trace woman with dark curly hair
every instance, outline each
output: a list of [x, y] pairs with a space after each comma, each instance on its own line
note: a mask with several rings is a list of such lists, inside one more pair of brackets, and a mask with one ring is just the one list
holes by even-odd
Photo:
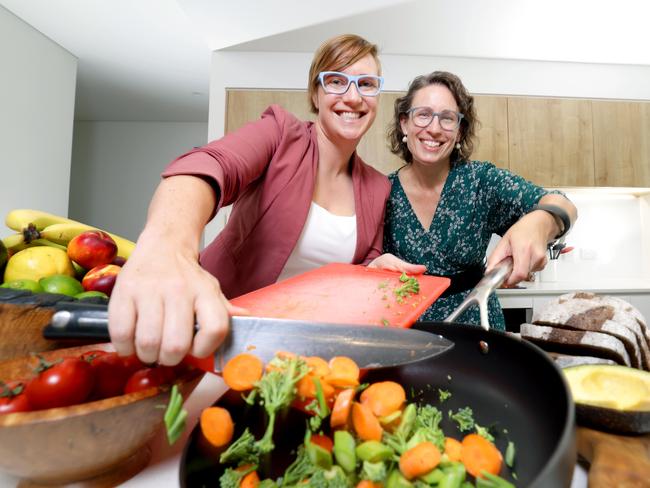
[[[427, 265], [427, 274], [451, 277], [452, 285], [426, 312], [420, 320], [443, 320], [456, 308], [484, 274], [486, 249], [493, 233], [503, 236], [487, 260], [487, 270], [510, 255], [513, 259], [513, 269], [505, 285], [513, 285], [527, 278], [530, 272], [542, 269], [546, 263], [546, 249], [549, 242], [564, 235], [577, 217], [576, 207], [559, 192], [551, 193], [519, 176], [486, 162], [472, 161], [471, 157], [478, 123], [473, 99], [457, 76], [447, 72], [437, 71], [412, 80], [406, 95], [395, 101], [394, 119], [389, 130], [391, 151], [399, 156], [407, 163], [389, 177], [392, 187], [387, 205], [384, 238], [384, 251], [407, 261]], [[492, 328], [505, 329], [504, 319], [496, 294], [489, 299], [489, 319]], [[458, 318], [459, 322], [480, 324], [479, 310], [474, 306]]]

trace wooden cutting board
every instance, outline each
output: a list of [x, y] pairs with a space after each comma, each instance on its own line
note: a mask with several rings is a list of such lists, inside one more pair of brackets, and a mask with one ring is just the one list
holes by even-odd
[[650, 435], [626, 436], [611, 434], [583, 427], [577, 427], [577, 440], [578, 454], [590, 464], [588, 475], [588, 488], [650, 488]]
[[420, 287], [419, 293], [407, 296], [400, 300], [394, 291], [403, 283], [399, 280], [401, 273], [383, 270], [372, 269], [358, 265], [333, 263], [271, 285], [233, 299], [231, 303], [248, 309], [252, 315], [277, 318], [301, 319], [322, 322], [385, 325], [408, 327], [451, 285], [448, 278], [420, 275], [416, 277]]

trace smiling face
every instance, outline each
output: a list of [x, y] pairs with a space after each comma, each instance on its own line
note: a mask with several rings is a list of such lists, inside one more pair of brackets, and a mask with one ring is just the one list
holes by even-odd
[[[413, 157], [413, 163], [427, 165], [450, 164], [450, 157], [455, 145], [460, 139], [459, 127], [452, 131], [442, 129], [438, 116], [434, 117], [433, 121], [425, 128], [417, 127], [410, 116], [402, 116], [400, 123], [402, 131], [407, 137], [407, 146]], [[452, 93], [446, 86], [439, 84], [433, 84], [422, 88], [415, 93], [411, 107], [427, 107], [436, 112], [447, 110], [459, 112], [458, 106]]]
[[[356, 144], [372, 125], [376, 115], [378, 97], [361, 96], [353, 82], [344, 94], [339, 95], [326, 93], [320, 85], [312, 100], [318, 111], [316, 123], [329, 140], [335, 143], [341, 143], [345, 141]], [[367, 55], [351, 65], [339, 71], [351, 75], [359, 75], [364, 74], [379, 75], [379, 69], [373, 55]]]

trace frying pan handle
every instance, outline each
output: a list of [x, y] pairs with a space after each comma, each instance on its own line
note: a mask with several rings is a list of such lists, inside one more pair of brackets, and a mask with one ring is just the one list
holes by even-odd
[[465, 299], [443, 322], [454, 322], [471, 304], [475, 303], [479, 306], [481, 321], [481, 325], [485, 330], [489, 330], [488, 307], [488, 297], [502, 284], [512, 271], [513, 267], [513, 262], [512, 257], [508, 256], [500, 262], [492, 269], [486, 273], [473, 290], [469, 293]]

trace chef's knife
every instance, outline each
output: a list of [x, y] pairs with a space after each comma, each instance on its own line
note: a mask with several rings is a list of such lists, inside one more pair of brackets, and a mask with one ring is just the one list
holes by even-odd
[[[327, 360], [335, 356], [348, 356], [362, 368], [378, 368], [402, 365], [436, 356], [445, 352], [453, 347], [453, 343], [442, 336], [423, 331], [394, 327], [386, 327], [332, 323], [319, 323], [310, 321], [242, 316], [235, 316], [230, 319], [230, 333], [222, 345], [214, 354], [214, 370], [218, 372], [231, 357], [243, 352], [251, 352], [264, 361], [270, 360], [277, 351], [286, 351], [305, 356], [318, 356]], [[74, 309], [65, 304], [65, 308], [54, 313], [50, 323], [42, 330], [46, 339], [91, 339], [109, 342], [108, 315], [105, 307], [84, 308]]]

